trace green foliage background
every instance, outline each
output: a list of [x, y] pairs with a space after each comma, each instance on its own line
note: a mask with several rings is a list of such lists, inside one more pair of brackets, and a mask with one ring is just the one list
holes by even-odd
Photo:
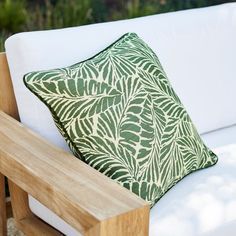
[[27, 31], [47, 29], [75, 26], [93, 23], [130, 18], [153, 14], [192, 8], [209, 6], [212, 5], [229, 2], [234, 2], [236, 1], [214, 0], [0, 0], [0, 51], [4, 50], [4, 42], [6, 38], [15, 33], [22, 31]]

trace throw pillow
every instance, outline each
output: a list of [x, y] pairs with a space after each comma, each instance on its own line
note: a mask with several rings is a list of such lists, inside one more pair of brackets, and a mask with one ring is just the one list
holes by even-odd
[[214, 165], [217, 161], [217, 156], [205, 146], [184, 107], [172, 88], [162, 67], [157, 57], [147, 44], [134, 33], [127, 33], [110, 46], [90, 59], [65, 68], [28, 73], [24, 78], [25, 85], [46, 104], [53, 116], [56, 125], [76, 156], [91, 166], [119, 183], [147, 201], [153, 206], [169, 189], [185, 176], [194, 171]]

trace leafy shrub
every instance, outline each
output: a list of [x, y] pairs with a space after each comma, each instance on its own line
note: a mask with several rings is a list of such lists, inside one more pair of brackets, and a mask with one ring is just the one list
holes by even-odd
[[126, 0], [121, 1], [120, 7], [111, 12], [111, 19], [117, 19], [132, 18], [137, 17], [154, 14], [154, 13], [158, 12], [158, 10], [160, 3], [159, 1], [152, 1], [154, 0], [149, 1], [135, 0]]
[[45, 4], [41, 5], [37, 4], [36, 6], [32, 6], [34, 14], [30, 14], [29, 17], [30, 18], [27, 24], [27, 29], [30, 30], [44, 29], [59, 28], [73, 26], [78, 25], [87, 24], [92, 22], [91, 11], [92, 11], [91, 6], [91, 0], [60, 0], [53, 4], [50, 0], [45, 0]]
[[0, 30], [2, 31], [14, 33], [23, 30], [24, 25], [27, 21], [27, 17], [26, 6], [25, 1], [19, 0], [4, 0], [4, 1], [0, 3]]
[[87, 24], [97, 22], [102, 22], [112, 20], [116, 20], [136, 17], [153, 14], [198, 7], [202, 7], [227, 2], [234, 2], [236, 1], [218, 0], [0, 0], [0, 51], [2, 51], [5, 38], [14, 33], [21, 31], [41, 30], [45, 29], [58, 28]]

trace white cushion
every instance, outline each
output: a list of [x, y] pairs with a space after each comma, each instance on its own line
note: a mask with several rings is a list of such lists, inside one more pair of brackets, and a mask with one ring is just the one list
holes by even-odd
[[217, 130], [213, 132], [207, 133], [202, 135], [202, 138], [207, 146], [212, 148], [216, 148], [222, 146], [224, 146], [232, 144], [236, 144], [236, 125], [228, 127], [225, 127], [227, 128]]
[[56, 129], [48, 110], [43, 103], [26, 89], [22, 80], [25, 73], [32, 71], [67, 66], [92, 56], [106, 47], [126, 32], [135, 32], [148, 43], [157, 54], [174, 88], [189, 112], [199, 131], [204, 132], [234, 124], [236, 120], [236, 109], [232, 109], [236, 98], [236, 72], [235, 68], [236, 54], [236, 4], [232, 3], [212, 7], [157, 15], [128, 20], [56, 30], [22, 33], [14, 35], [7, 40], [5, 46], [20, 115], [22, 122], [55, 144], [67, 149], [64, 141]]
[[161, 199], [154, 207], [151, 211], [150, 220], [150, 235], [153, 236], [221, 236], [235, 236], [236, 230], [236, 148], [236, 144], [213, 150], [218, 154], [219, 160], [217, 164], [213, 167], [193, 173], [182, 180]]
[[[150, 216], [150, 236], [224, 236], [235, 236], [236, 228], [236, 138], [236, 126], [216, 131], [202, 136], [202, 137], [211, 147], [217, 147], [213, 150], [218, 154], [219, 159], [218, 163], [213, 167], [195, 172], [186, 177], [164, 195], [160, 201], [152, 208]], [[30, 206], [33, 212], [41, 218], [68, 236], [79, 236], [80, 234], [74, 229], [36, 200], [30, 197]]]

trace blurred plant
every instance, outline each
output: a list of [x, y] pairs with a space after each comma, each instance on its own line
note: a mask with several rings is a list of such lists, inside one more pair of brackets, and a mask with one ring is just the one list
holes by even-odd
[[54, 4], [49, 0], [45, 0], [45, 4], [41, 5], [37, 4], [36, 6], [32, 6], [34, 9], [35, 14], [31, 14], [29, 18], [30, 18], [28, 22], [27, 27], [29, 30], [44, 29], [59, 28], [72, 26], [79, 25], [87, 24], [92, 22], [92, 17], [91, 15], [92, 11], [91, 4], [91, 0], [57, 0]]
[[5, 35], [0, 34], [0, 52], [4, 50], [4, 42], [7, 37], [3, 36]]
[[236, 2], [233, 0], [0, 0], [0, 51], [4, 50], [3, 49], [4, 40], [11, 34], [21, 31], [27, 31], [48, 29], [74, 26], [97, 22], [102, 22], [112, 20], [116, 20], [136, 17], [154, 14], [199, 7], [203, 7], [228, 2]]
[[108, 17], [110, 9], [110, 5], [107, 4], [107, 0], [92, 0], [91, 3], [92, 12], [92, 16], [93, 22], [103, 22], [108, 20]]
[[147, 1], [141, 0], [124, 0], [120, 1], [120, 6], [111, 12], [111, 19], [113, 19], [118, 20], [116, 19], [131, 18], [137, 17], [154, 14], [159, 11], [158, 10], [160, 6], [160, 1], [158, 0], [151, 0]]
[[22, 30], [27, 20], [26, 4], [25, 1], [19, 0], [3, 0], [0, 4], [0, 30], [9, 33], [13, 33], [18, 32]]
[[60, 0], [56, 5], [53, 12], [51, 10], [52, 24], [54, 27], [58, 25], [61, 27], [66, 27], [78, 25], [82, 25], [87, 24], [92, 22], [92, 17], [91, 15], [92, 11], [91, 4], [91, 0]]
[[166, 9], [164, 10], [172, 11], [188, 9], [193, 8], [203, 7], [208, 5], [208, 0], [180, 0], [182, 1], [176, 0], [167, 0], [165, 6]]
[[127, 8], [128, 18], [140, 17], [141, 16], [151, 15], [157, 13], [159, 8], [160, 8], [160, 1], [148, 1], [150, 2], [145, 1], [137, 0], [127, 1]]

